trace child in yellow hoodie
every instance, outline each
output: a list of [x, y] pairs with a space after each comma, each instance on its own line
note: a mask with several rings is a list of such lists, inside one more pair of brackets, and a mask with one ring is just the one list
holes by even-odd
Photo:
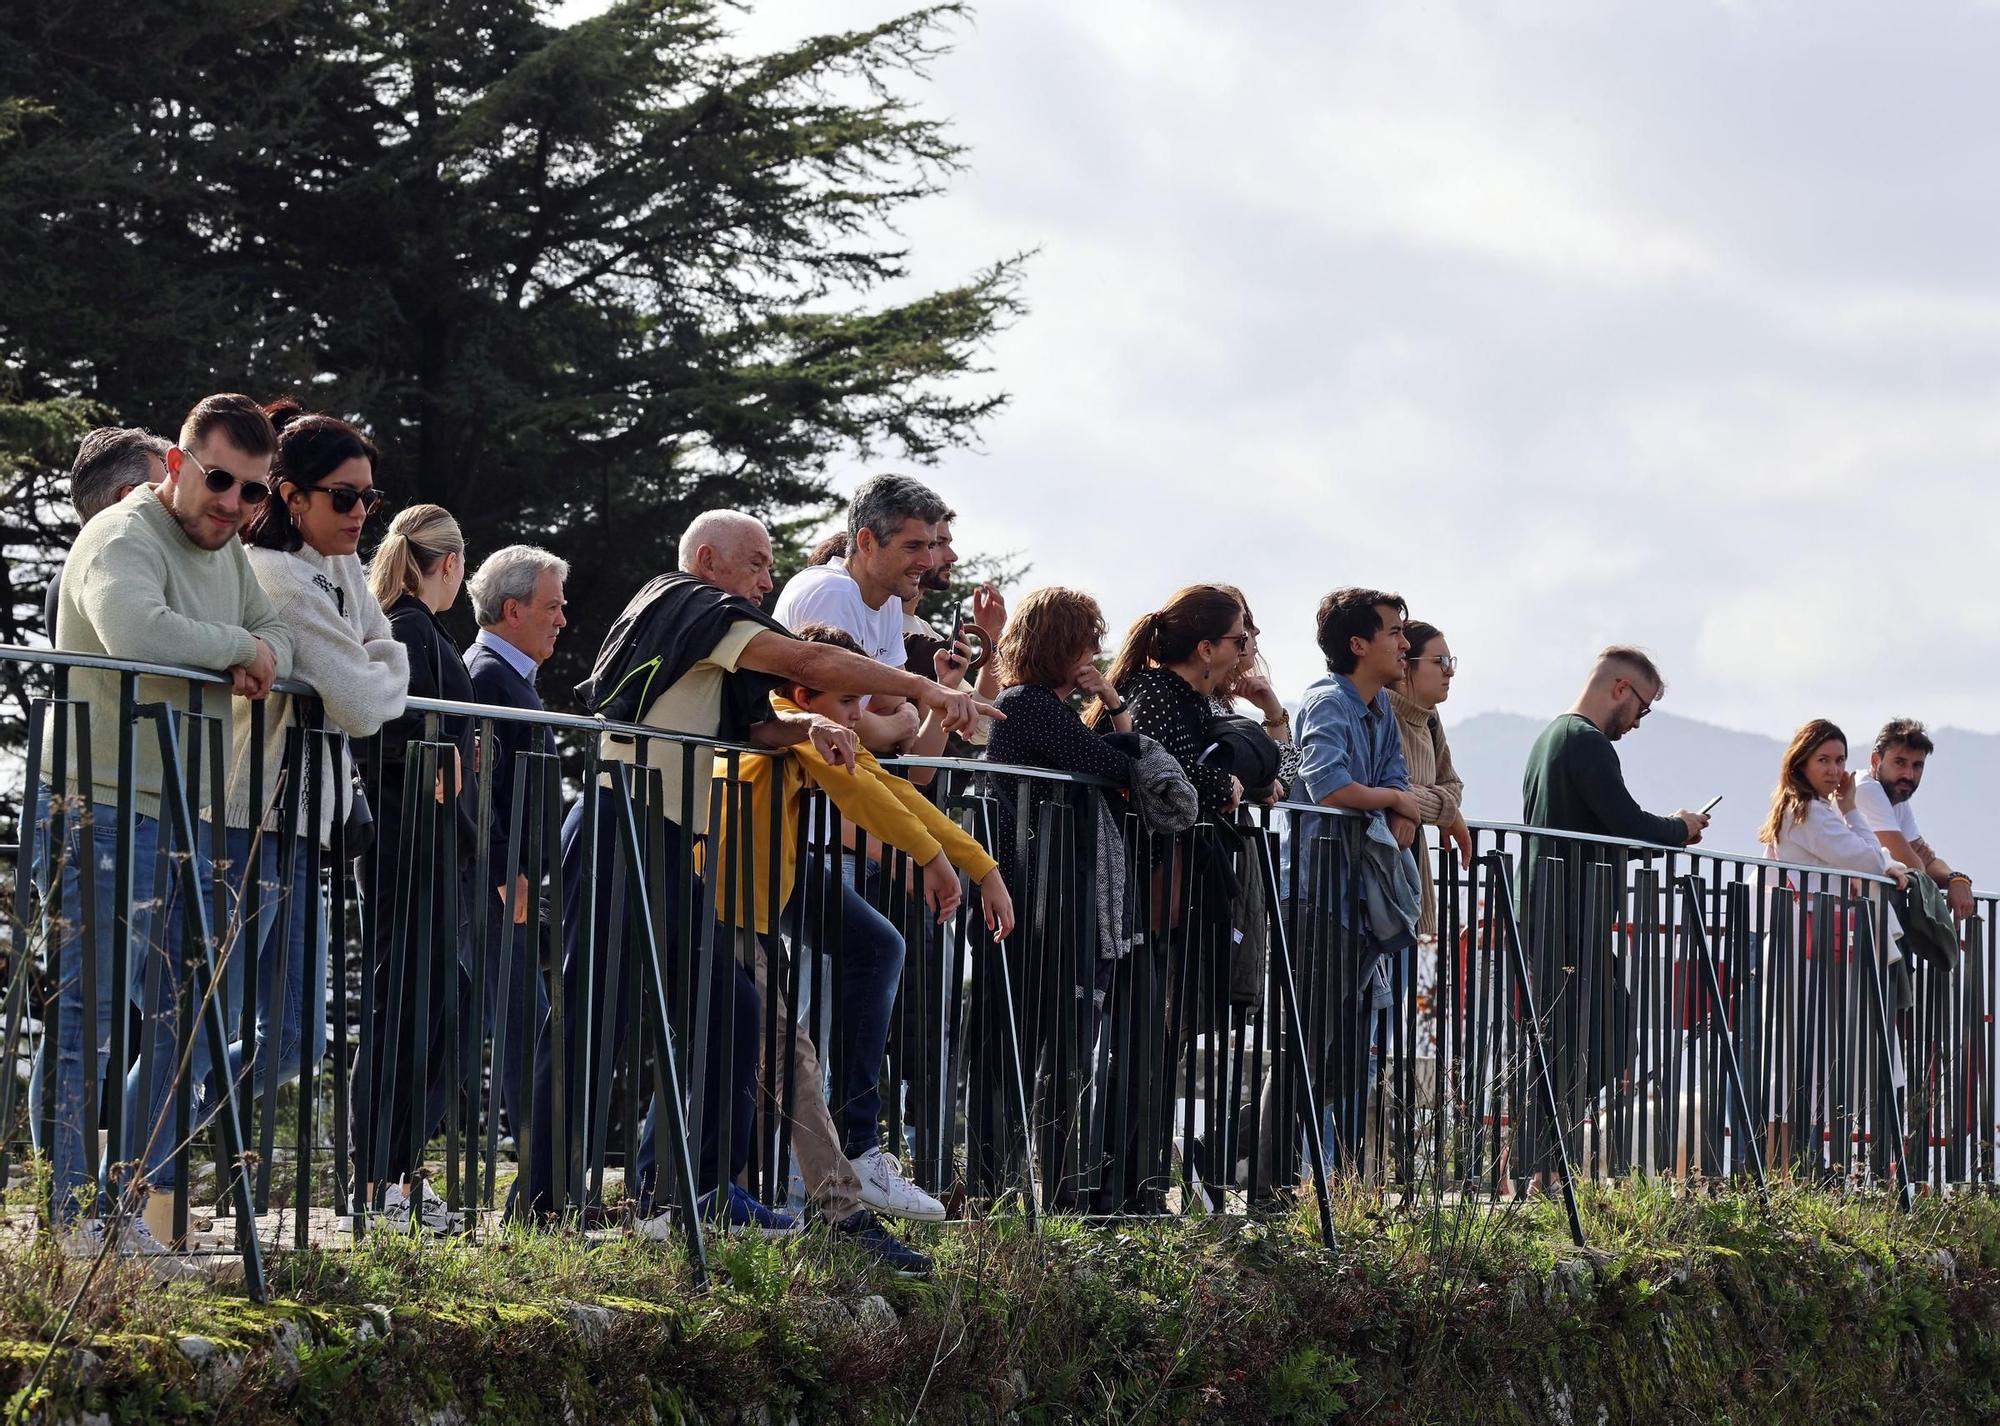
[[[766, 933], [773, 929], [770, 913], [789, 904], [797, 878], [798, 824], [808, 783], [821, 788], [849, 825], [908, 855], [920, 870], [924, 899], [941, 924], [957, 910], [962, 896], [957, 873], [962, 872], [979, 888], [986, 924], [996, 940], [1005, 940], [1015, 922], [1011, 897], [992, 854], [905, 779], [888, 772], [868, 749], [857, 744], [853, 771], [834, 765], [808, 741], [795, 745], [786, 756], [744, 756], [738, 764], [733, 779], [750, 790], [751, 863], [747, 879], [741, 875], [742, 847], [732, 826], [741, 793], [724, 794], [719, 861], [712, 876], [719, 900], [725, 897], [733, 859], [738, 863], [735, 925]], [[796, 687], [771, 698], [780, 713], [816, 713], [853, 730], [866, 698]], [[851, 636], [825, 625], [804, 625], [795, 634], [801, 639], [863, 652]], [[777, 836], [777, 888], [772, 896], [771, 826], [773, 790], [782, 784], [782, 823]], [[731, 776], [726, 753], [715, 762], [716, 781], [728, 784]], [[725, 907], [718, 906], [718, 918], [729, 919]]]
[[[726, 755], [715, 765], [721, 793], [715, 867], [706, 874], [718, 898], [717, 917], [738, 927], [737, 951], [766, 1003], [782, 988], [768, 972], [778, 914], [795, 892], [800, 827], [808, 783], [818, 787], [853, 827], [910, 856], [921, 867], [924, 898], [940, 923], [958, 911], [961, 870], [979, 889], [984, 921], [996, 941], [1011, 934], [1015, 918], [1011, 897], [992, 855], [905, 779], [890, 774], [857, 742], [853, 769], [834, 765], [810, 741], [798, 744], [785, 757], [743, 755], [732, 773]], [[802, 1025], [792, 1038], [792, 1138], [807, 1185], [823, 1217], [849, 1231], [856, 1207], [921, 1219], [943, 1219], [943, 1204], [906, 1179], [879, 1143], [879, 1075], [902, 957], [900, 939], [864, 902], [859, 911], [879, 924], [872, 931], [889, 939], [893, 955], [868, 962], [883, 969], [883, 982], [859, 994], [850, 982], [840, 1027], [847, 1083], [834, 1086], [842, 1129], [818, 1089], [823, 1081], [815, 1047]], [[859, 723], [863, 698], [795, 686], [771, 697], [779, 711], [817, 714], [851, 730]], [[821, 624], [796, 629], [796, 637], [862, 652], [851, 636]], [[848, 926], [842, 953], [851, 959], [862, 954], [860, 927]], [[778, 1086], [759, 1084], [767, 1106], [779, 1103]], [[836, 886], [843, 912], [859, 896]], [[778, 1023], [785, 1026], [795, 1017], [781, 1000]], [[746, 826], [738, 829], [745, 788], [749, 802]]]

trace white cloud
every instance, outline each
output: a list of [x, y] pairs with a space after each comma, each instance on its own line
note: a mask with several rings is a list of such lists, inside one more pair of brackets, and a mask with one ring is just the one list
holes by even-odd
[[[1032, 580], [1091, 587], [1119, 625], [1194, 577], [1241, 582], [1253, 597], [1281, 683], [1293, 692], [1315, 673], [1310, 611], [1328, 586], [1357, 581], [1402, 589], [1466, 660], [1452, 709], [1541, 712], [1566, 703], [1591, 648], [1612, 638], [1644, 642], [1664, 661], [1680, 714], [1783, 733], [1819, 702], [1867, 721], [1892, 707], [1964, 726], [2000, 729], [2000, 604], [1988, 592], [2000, 443], [2000, 280], [1989, 236], [1999, 215], [1989, 145], [2000, 103], [1987, 71], [2000, 15], [1934, 0], [1887, 8], [1846, 0], [1660, 5], [1634, 0], [1218, 5], [1182, 0], [1004, 0], [984, 7], [918, 98], [972, 147], [972, 171], [905, 220], [920, 284], [955, 280], [994, 255], [1040, 245], [1025, 291], [1031, 314], [995, 345], [996, 380], [1015, 395], [980, 454], [950, 457], [934, 476], [964, 514], [963, 544], [1028, 552]], [[746, 44], [868, 23], [903, 10], [901, 0], [764, 0], [741, 17]]]

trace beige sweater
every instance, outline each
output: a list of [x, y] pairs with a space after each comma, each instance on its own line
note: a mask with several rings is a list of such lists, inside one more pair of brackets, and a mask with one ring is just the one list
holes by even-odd
[[[193, 544], [152, 486], [142, 486], [88, 522], [73, 545], [61, 583], [55, 642], [60, 650], [221, 672], [252, 660], [256, 637], [271, 647], [280, 678], [291, 674], [293, 641], [253, 573], [244, 547], [235, 540], [212, 552]], [[69, 698], [90, 706], [91, 798], [113, 804], [118, 796], [120, 673], [75, 668], [69, 675]], [[139, 729], [133, 785], [137, 810], [143, 816], [159, 818], [162, 769], [157, 726], [148, 720]], [[188, 707], [188, 686], [185, 680], [145, 677], [137, 681], [136, 702]], [[227, 686], [202, 689], [204, 713], [228, 717], [231, 693]], [[78, 789], [74, 764], [65, 786]], [[179, 739], [181, 757], [186, 758], [186, 735]]]
[[[1411, 792], [1420, 804], [1423, 823], [1441, 827], [1459, 818], [1464, 786], [1454, 768], [1442, 726], [1433, 709], [1425, 709], [1392, 688], [1390, 699], [1398, 720]], [[1420, 936], [1437, 934], [1433, 858], [1429, 852], [1420, 852], [1418, 858], [1422, 882], [1422, 899], [1418, 929]]]

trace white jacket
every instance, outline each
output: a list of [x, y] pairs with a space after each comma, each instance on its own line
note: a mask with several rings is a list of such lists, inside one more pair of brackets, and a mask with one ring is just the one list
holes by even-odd
[[[259, 583], [293, 638], [292, 678], [313, 688], [322, 702], [325, 728], [341, 733], [339, 767], [329, 784], [323, 737], [320, 743], [317, 840], [328, 847], [335, 808], [345, 808], [352, 766], [347, 737], [367, 737], [404, 711], [409, 688], [408, 654], [367, 586], [364, 568], [356, 555], [326, 557], [307, 546], [294, 553], [254, 547], [247, 552]], [[265, 701], [264, 783], [255, 813], [275, 829], [287, 728], [294, 721], [293, 698], [276, 693]], [[234, 700], [234, 740], [225, 816], [230, 827], [249, 828], [253, 820], [250, 763], [251, 702]], [[302, 802], [297, 830], [304, 832], [311, 814]]]

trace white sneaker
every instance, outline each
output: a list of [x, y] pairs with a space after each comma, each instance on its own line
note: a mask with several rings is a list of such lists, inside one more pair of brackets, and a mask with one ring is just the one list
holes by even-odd
[[[119, 1257], [142, 1262], [156, 1279], [162, 1281], [187, 1281], [203, 1277], [195, 1262], [160, 1243], [142, 1219], [134, 1218], [124, 1223], [114, 1243], [113, 1251]], [[79, 1259], [94, 1259], [102, 1253], [108, 1228], [107, 1222], [99, 1217], [79, 1221], [61, 1239], [66, 1256]]]
[[[428, 1181], [420, 1181], [415, 1217], [423, 1229], [436, 1236], [447, 1236], [457, 1231], [457, 1219], [444, 1202], [430, 1187]], [[400, 1193], [392, 1188], [387, 1194], [382, 1220], [393, 1229], [406, 1230], [410, 1227], [413, 1211], [408, 1188], [406, 1184]]]
[[860, 1198], [863, 1205], [877, 1213], [913, 1220], [939, 1222], [945, 1220], [946, 1212], [941, 1202], [905, 1178], [898, 1163], [878, 1147], [849, 1162], [860, 1184]]
[[64, 1256], [74, 1259], [94, 1259], [103, 1252], [107, 1228], [103, 1219], [94, 1217], [77, 1220], [63, 1232], [59, 1240]]

